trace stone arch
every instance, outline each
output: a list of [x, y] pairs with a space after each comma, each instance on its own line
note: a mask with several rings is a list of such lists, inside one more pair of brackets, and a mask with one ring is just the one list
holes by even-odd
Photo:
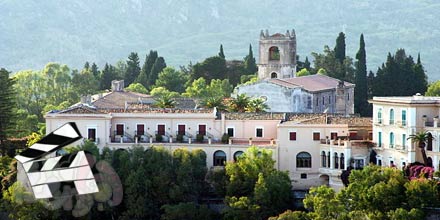
[[244, 152], [240, 150], [238, 151], [236, 151], [233, 156], [234, 161], [238, 161], [236, 160], [240, 158], [240, 155], [241, 157]]
[[226, 160], [226, 154], [225, 152], [221, 150], [218, 150], [214, 152], [213, 157], [213, 165], [216, 166], [225, 166]]
[[310, 153], [302, 151], [296, 155], [296, 167], [299, 168], [311, 168], [312, 166], [312, 158]]
[[329, 175], [325, 174], [319, 176], [319, 180], [321, 183], [321, 185], [327, 185], [328, 187], [329, 183], [329, 179], [330, 179]]
[[273, 46], [269, 48], [269, 60], [275, 61], [279, 61], [280, 59], [280, 52], [278, 47], [277, 46]]
[[273, 78], [278, 78], [278, 74], [276, 72], [272, 72], [270, 77]]

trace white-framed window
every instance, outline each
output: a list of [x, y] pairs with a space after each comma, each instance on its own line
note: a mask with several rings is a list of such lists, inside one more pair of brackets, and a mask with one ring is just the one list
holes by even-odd
[[264, 131], [263, 127], [256, 127], [255, 130], [255, 137], [263, 137], [264, 135]]
[[407, 142], [406, 138], [406, 134], [402, 134], [402, 150], [405, 150], [406, 148], [406, 140]]
[[377, 121], [380, 125], [382, 122], [382, 108], [379, 108], [377, 114]]
[[233, 127], [227, 127], [226, 129], [226, 133], [227, 133], [229, 137], [234, 137], [235, 135], [235, 128]]
[[394, 133], [392, 132], [390, 132], [389, 137], [389, 146], [390, 148], [394, 148]]
[[141, 123], [137, 123], [139, 124], [136, 124], [136, 128], [135, 135], [140, 136], [145, 135], [145, 124]]
[[296, 167], [299, 168], [311, 168], [312, 166], [312, 158], [310, 154], [311, 153], [305, 152], [304, 151], [299, 153], [296, 156]]
[[390, 109], [389, 112], [389, 124], [392, 125], [394, 124], [394, 109]]
[[295, 131], [290, 131], [289, 134], [289, 140], [292, 141], [296, 141], [297, 139], [297, 132]]
[[87, 127], [87, 139], [93, 142], [96, 142], [97, 140], [97, 128], [95, 127]]
[[401, 120], [402, 126], [406, 126], [407, 122], [406, 110], [402, 110], [401, 115]]
[[382, 133], [380, 130], [378, 133], [378, 147], [382, 147]]
[[117, 123], [116, 126], [115, 135], [123, 136], [125, 132], [125, 124], [121, 123]]

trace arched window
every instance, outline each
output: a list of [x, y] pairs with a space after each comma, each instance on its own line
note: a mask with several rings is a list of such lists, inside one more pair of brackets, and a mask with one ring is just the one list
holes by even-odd
[[225, 166], [226, 160], [226, 156], [225, 152], [224, 152], [220, 150], [219, 150], [214, 153], [214, 161], [213, 165], [216, 166]]
[[327, 162], [326, 161], [326, 155], [325, 151], [322, 151], [321, 154], [321, 165], [322, 167], [326, 167]]
[[406, 110], [402, 110], [401, 114], [402, 126], [406, 126]]
[[382, 109], [378, 109], [377, 118], [378, 116], [378, 123], [381, 124], [382, 122]]
[[338, 153], [335, 152], [334, 155], [334, 169], [338, 169], [339, 167], [339, 162]]
[[389, 114], [389, 123], [390, 125], [394, 124], [394, 109], [390, 109]]
[[389, 147], [392, 148], [394, 147], [394, 133], [392, 132], [390, 132], [389, 137]]
[[310, 154], [306, 152], [301, 152], [297, 154], [296, 158], [296, 162], [297, 168], [311, 168], [312, 164], [311, 158], [312, 159]]
[[238, 161], [236, 160], [240, 158], [241, 155], [242, 157], [243, 151], [236, 151], [233, 156], [234, 160], [234, 161]]
[[327, 166], [329, 169], [331, 164], [330, 157], [330, 152], [327, 152]]
[[279, 48], [275, 46], [271, 47], [269, 49], [269, 60], [280, 60], [280, 57]]
[[340, 156], [340, 169], [345, 169], [345, 162], [344, 153], [341, 153]]
[[427, 145], [427, 146], [426, 150], [431, 151], [433, 150], [433, 146], [432, 142], [433, 138], [431, 133], [429, 131], [427, 135], [428, 136]]
[[277, 73], [276, 72], [272, 72], [271, 74], [271, 78], [277, 78]]

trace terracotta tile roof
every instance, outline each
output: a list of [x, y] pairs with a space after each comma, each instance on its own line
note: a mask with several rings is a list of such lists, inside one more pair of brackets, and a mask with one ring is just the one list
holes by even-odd
[[348, 124], [349, 127], [371, 127], [372, 125], [372, 118], [362, 117], [346, 117], [338, 116], [336, 117], [329, 117], [328, 120], [328, 124]]
[[280, 33], [276, 33], [270, 36], [273, 37], [284, 37], [286, 36]]
[[314, 113], [307, 113], [297, 114], [291, 113], [286, 116], [288, 122], [295, 124], [346, 124], [350, 127], [372, 127], [372, 118], [352, 116], [346, 116], [334, 114]]
[[138, 93], [127, 91], [116, 91], [109, 93], [93, 102], [91, 103], [98, 109], [125, 108], [125, 103], [128, 102], [132, 103], [133, 102], [138, 102], [140, 99], [145, 98], [151, 98], [151, 96], [149, 95]]
[[243, 113], [235, 112], [232, 112], [228, 113], [224, 113], [225, 115], [225, 119], [228, 120], [284, 120], [285, 118], [285, 114], [283, 113], [272, 113], [268, 112], [258, 113]]
[[91, 106], [90, 106], [86, 104], [77, 104], [75, 105], [74, 105], [65, 110], [57, 111], [52, 111], [48, 113], [65, 114], [100, 114], [104, 113]]
[[310, 124], [325, 124], [326, 122], [326, 114], [320, 113], [289, 113], [286, 118], [288, 122], [289, 121], [292, 121], [293, 123]]
[[[292, 78], [284, 79], [269, 79], [269, 82], [290, 88], [301, 87], [306, 90], [311, 92], [324, 90], [333, 89], [337, 87], [339, 82], [339, 80], [334, 78], [323, 75], [317, 74], [313, 75]], [[348, 82], [344, 82], [345, 87], [346, 86], [354, 86], [354, 84]]]

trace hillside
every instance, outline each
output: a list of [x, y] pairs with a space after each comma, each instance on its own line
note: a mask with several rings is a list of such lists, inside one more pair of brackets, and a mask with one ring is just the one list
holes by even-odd
[[341, 0], [319, 0], [311, 1], [289, 0], [241, 0], [229, 1], [211, 0], [207, 1], [187, 0], [146, 1], [140, 0], [97, 0], [93, 1], [79, 0], [72, 1], [48, 0], [43, 1], [31, 0], [18, 1], [10, 0], [0, 0], [0, 66], [13, 71], [32, 68], [40, 69], [49, 61], [65, 63], [74, 68], [79, 68], [87, 61], [95, 62], [102, 66], [106, 61], [113, 63], [121, 59], [125, 59], [130, 51], [137, 51], [143, 56], [151, 49], [156, 49], [166, 60], [167, 64], [177, 66], [199, 61], [218, 52], [219, 43], [223, 44], [227, 59], [240, 59], [246, 55], [249, 43], [253, 45], [256, 54], [260, 29], [269, 29], [270, 33], [281, 32], [294, 28], [297, 35], [298, 54], [303, 58], [313, 52], [321, 52], [326, 44], [333, 47], [337, 34], [341, 31], [347, 32], [347, 54], [353, 57], [357, 50], [360, 32], [365, 34], [368, 68], [374, 71], [385, 59], [389, 51], [393, 53], [399, 48], [404, 48], [415, 57], [419, 51], [431, 81], [440, 79], [440, 63], [435, 61], [440, 52], [439, 40], [440, 30], [438, 25], [440, 2], [429, 0], [424, 1], [416, 0], [407, 1], [391, 0], [384, 1], [366, 0], [361, 1]]

